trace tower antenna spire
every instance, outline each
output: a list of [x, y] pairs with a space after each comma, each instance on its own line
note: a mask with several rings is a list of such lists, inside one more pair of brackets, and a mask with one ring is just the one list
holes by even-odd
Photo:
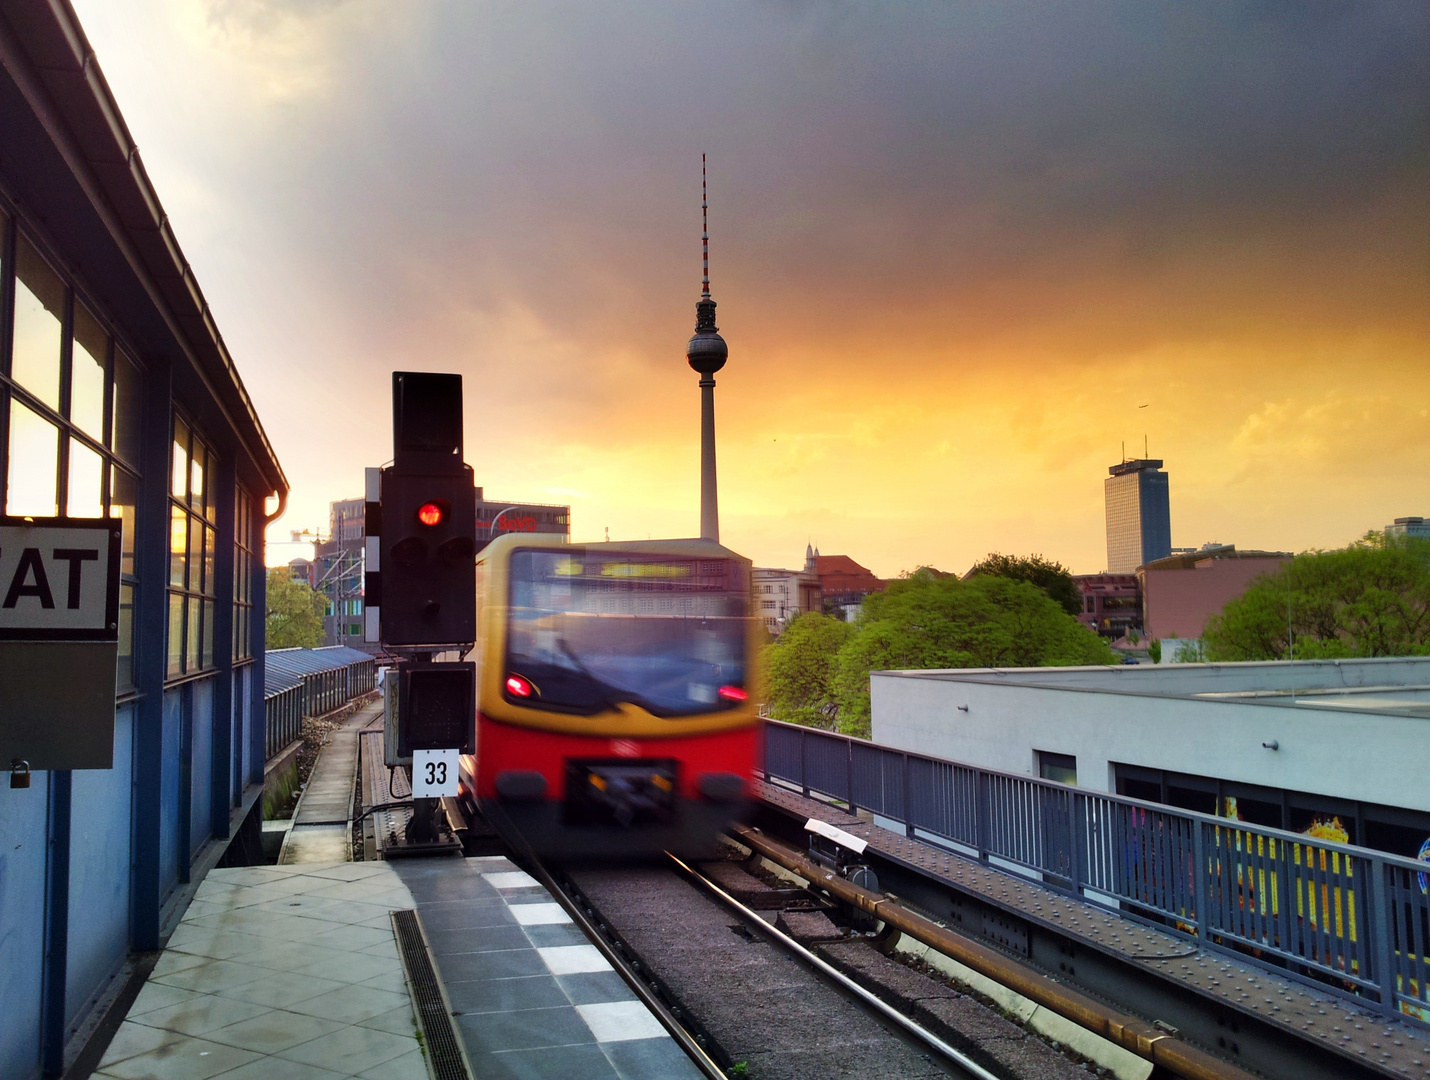
[[709, 276], [708, 211], [708, 196], [706, 174], [706, 155], [702, 152], [702, 255], [703, 265], [702, 288], [702, 299], [710, 299]]

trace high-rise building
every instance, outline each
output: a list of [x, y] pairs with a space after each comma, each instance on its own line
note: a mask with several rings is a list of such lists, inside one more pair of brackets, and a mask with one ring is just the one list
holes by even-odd
[[1109, 477], [1104, 481], [1105, 493], [1108, 573], [1131, 573], [1144, 563], [1171, 555], [1168, 477], [1161, 469], [1163, 460], [1143, 458], [1124, 461], [1109, 468]]

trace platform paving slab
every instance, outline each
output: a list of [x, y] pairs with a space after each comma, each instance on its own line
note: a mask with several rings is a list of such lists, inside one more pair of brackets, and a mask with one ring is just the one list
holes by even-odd
[[427, 1075], [413, 1010], [390, 926], [375, 925], [387, 912], [416, 906], [401, 878], [387, 864], [335, 862], [211, 870], [106, 1052], [95, 1076], [122, 1080], [425, 1080]]
[[695, 1080], [701, 1075], [661, 1025], [540, 884], [502, 856], [401, 863], [396, 870], [411, 893], [451, 1009], [454, 1023], [476, 1076], [482, 1080], [568, 1080]]

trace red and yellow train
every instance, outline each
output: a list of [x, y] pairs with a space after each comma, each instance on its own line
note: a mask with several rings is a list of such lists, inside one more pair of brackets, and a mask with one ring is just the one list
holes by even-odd
[[746, 811], [760, 740], [752, 691], [758, 627], [751, 615], [750, 562], [718, 544], [703, 539], [569, 545], [562, 537], [526, 534], [498, 537], [477, 556], [477, 677], [476, 754], [462, 759], [462, 789], [497, 829], [518, 833], [540, 855], [559, 859], [648, 855], [665, 850], [694, 855], [711, 849], [719, 832]]

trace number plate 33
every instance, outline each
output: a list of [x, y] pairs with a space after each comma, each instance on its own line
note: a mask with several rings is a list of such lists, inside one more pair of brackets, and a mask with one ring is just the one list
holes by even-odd
[[412, 789], [414, 798], [434, 798], [458, 795], [458, 766], [459, 748], [432, 750], [413, 750]]

